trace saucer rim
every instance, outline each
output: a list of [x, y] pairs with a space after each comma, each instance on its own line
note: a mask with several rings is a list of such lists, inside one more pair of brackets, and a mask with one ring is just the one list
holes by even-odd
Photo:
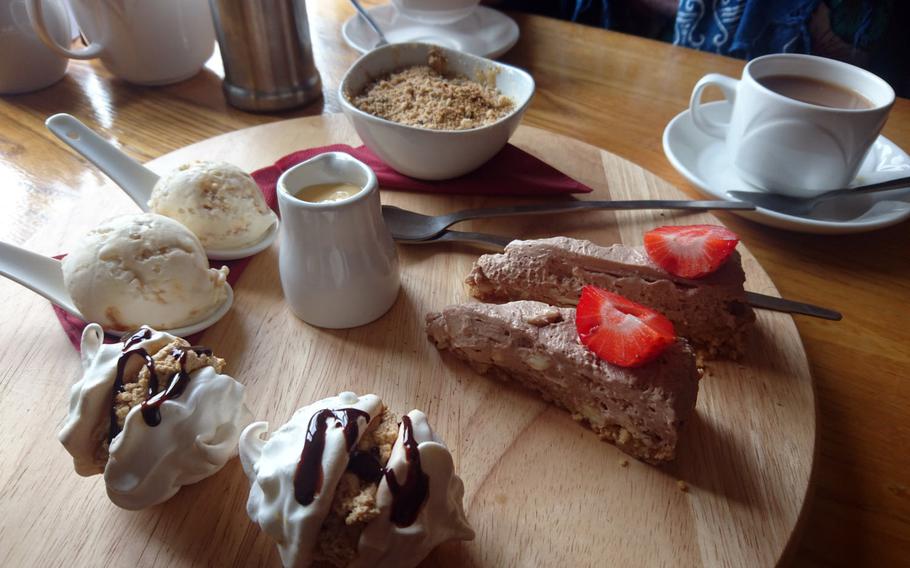
[[[895, 225], [910, 218], [910, 210], [896, 212], [893, 216], [865, 221], [852, 221], [820, 220], [785, 214], [757, 206], [755, 211], [733, 211], [731, 212], [753, 221], [778, 228], [807, 233], [828, 234], [840, 234], [864, 232], [881, 229]], [[695, 171], [684, 164], [673, 150], [669, 140], [672, 132], [685, 127], [681, 125], [690, 111], [687, 107], [669, 121], [662, 134], [662, 147], [665, 156], [675, 170], [703, 194], [726, 201], [735, 201], [724, 191], [714, 191]], [[901, 147], [883, 135], [879, 135], [875, 142], [881, 140], [897, 149], [906, 156], [910, 157]], [[713, 101], [702, 106], [718, 106], [729, 105], [729, 101]]]
[[[507, 36], [508, 40], [490, 51], [483, 53], [465, 52], [490, 59], [495, 59], [503, 55], [515, 46], [520, 38], [520, 28], [513, 18], [499, 10], [486, 6], [479, 6], [475, 9], [479, 12], [487, 14], [487, 17], [501, 18], [508, 22], [511, 33]], [[366, 48], [352, 39], [351, 30], [354, 22], [360, 17], [355, 13], [343, 22], [341, 29], [342, 36], [348, 46], [362, 54], [369, 52], [374, 48]], [[367, 12], [372, 15], [376, 12], [392, 11], [396, 9], [392, 4], [384, 4], [366, 8]]]

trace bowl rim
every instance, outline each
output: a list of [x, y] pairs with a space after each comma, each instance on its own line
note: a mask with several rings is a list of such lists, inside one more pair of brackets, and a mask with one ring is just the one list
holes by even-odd
[[[336, 93], [344, 111], [359, 117], [400, 128], [417, 132], [425, 132], [457, 135], [468, 135], [484, 131], [501, 124], [522, 114], [528, 106], [533, 98], [536, 91], [536, 83], [532, 75], [521, 68], [480, 56], [425, 42], [405, 42], [386, 45], [368, 52], [359, 57], [347, 70], [341, 80]], [[437, 129], [403, 124], [365, 112], [353, 105], [348, 99], [345, 92], [353, 72], [369, 58], [373, 57], [377, 54], [397, 48], [419, 46], [432, 47], [443, 51], [444, 55], [455, 54], [459, 57], [464, 57], [502, 69], [506, 69], [514, 72], [528, 82], [530, 87], [528, 95], [508, 113], [494, 122], [489, 124], [469, 129]], [[395, 70], [391, 69], [385, 73], [390, 73]]]

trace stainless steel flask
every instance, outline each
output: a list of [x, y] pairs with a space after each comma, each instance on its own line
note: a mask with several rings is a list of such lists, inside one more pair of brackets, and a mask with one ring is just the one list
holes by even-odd
[[321, 81], [313, 59], [305, 0], [210, 0], [217, 37], [224, 65], [225, 76], [223, 88], [227, 101], [232, 105], [241, 109], [260, 112], [277, 111], [307, 104], [321, 96]]

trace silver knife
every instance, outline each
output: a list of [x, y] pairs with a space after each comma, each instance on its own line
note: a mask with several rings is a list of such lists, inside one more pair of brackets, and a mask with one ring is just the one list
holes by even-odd
[[747, 291], [746, 294], [748, 302], [752, 307], [787, 313], [806, 315], [818, 318], [834, 321], [840, 321], [843, 317], [841, 313], [836, 311], [806, 303], [799, 302], [771, 296], [754, 292]]
[[[793, 314], [805, 315], [828, 320], [837, 321], [842, 320], [842, 314], [836, 311], [806, 303], [771, 296], [755, 292], [746, 291], [747, 301], [752, 307]], [[405, 244], [429, 244], [441, 242], [461, 242], [501, 251], [509, 243], [515, 239], [508, 237], [483, 233], [446, 230], [436, 237], [428, 240], [406, 240], [396, 239], [396, 241]]]

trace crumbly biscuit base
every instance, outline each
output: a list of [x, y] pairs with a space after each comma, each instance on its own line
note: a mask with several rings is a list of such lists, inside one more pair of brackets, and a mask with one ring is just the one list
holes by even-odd
[[[127, 415], [132, 408], [139, 405], [149, 397], [148, 391], [150, 374], [141, 358], [135, 357], [129, 363], [128, 369], [133, 371], [123, 379], [123, 390], [114, 396], [113, 404], [118, 426], [123, 428]], [[192, 345], [182, 338], [176, 338], [152, 355], [155, 371], [158, 378], [158, 389], [155, 394], [167, 388], [171, 380], [181, 369], [180, 362], [174, 354], [174, 350], [185, 350]], [[205, 366], [211, 366], [220, 374], [226, 366], [225, 360], [213, 355], [198, 354], [194, 351], [186, 351], [185, 371], [191, 373]], [[110, 425], [106, 415], [96, 432], [99, 444], [94, 460], [103, 468], [109, 458], [109, 438]]]
[[[364, 481], [352, 473], [345, 473], [337, 486], [331, 507], [331, 511], [322, 525], [313, 557], [315, 566], [332, 566], [340, 568], [347, 565], [356, 557], [360, 535], [367, 524], [379, 515], [380, 511], [376, 503], [378, 484]], [[359, 441], [356, 450], [363, 452], [369, 452], [376, 448], [381, 466], [385, 467], [391, 455], [392, 448], [397, 438], [399, 417], [386, 407], [379, 419], [372, 422]]]

